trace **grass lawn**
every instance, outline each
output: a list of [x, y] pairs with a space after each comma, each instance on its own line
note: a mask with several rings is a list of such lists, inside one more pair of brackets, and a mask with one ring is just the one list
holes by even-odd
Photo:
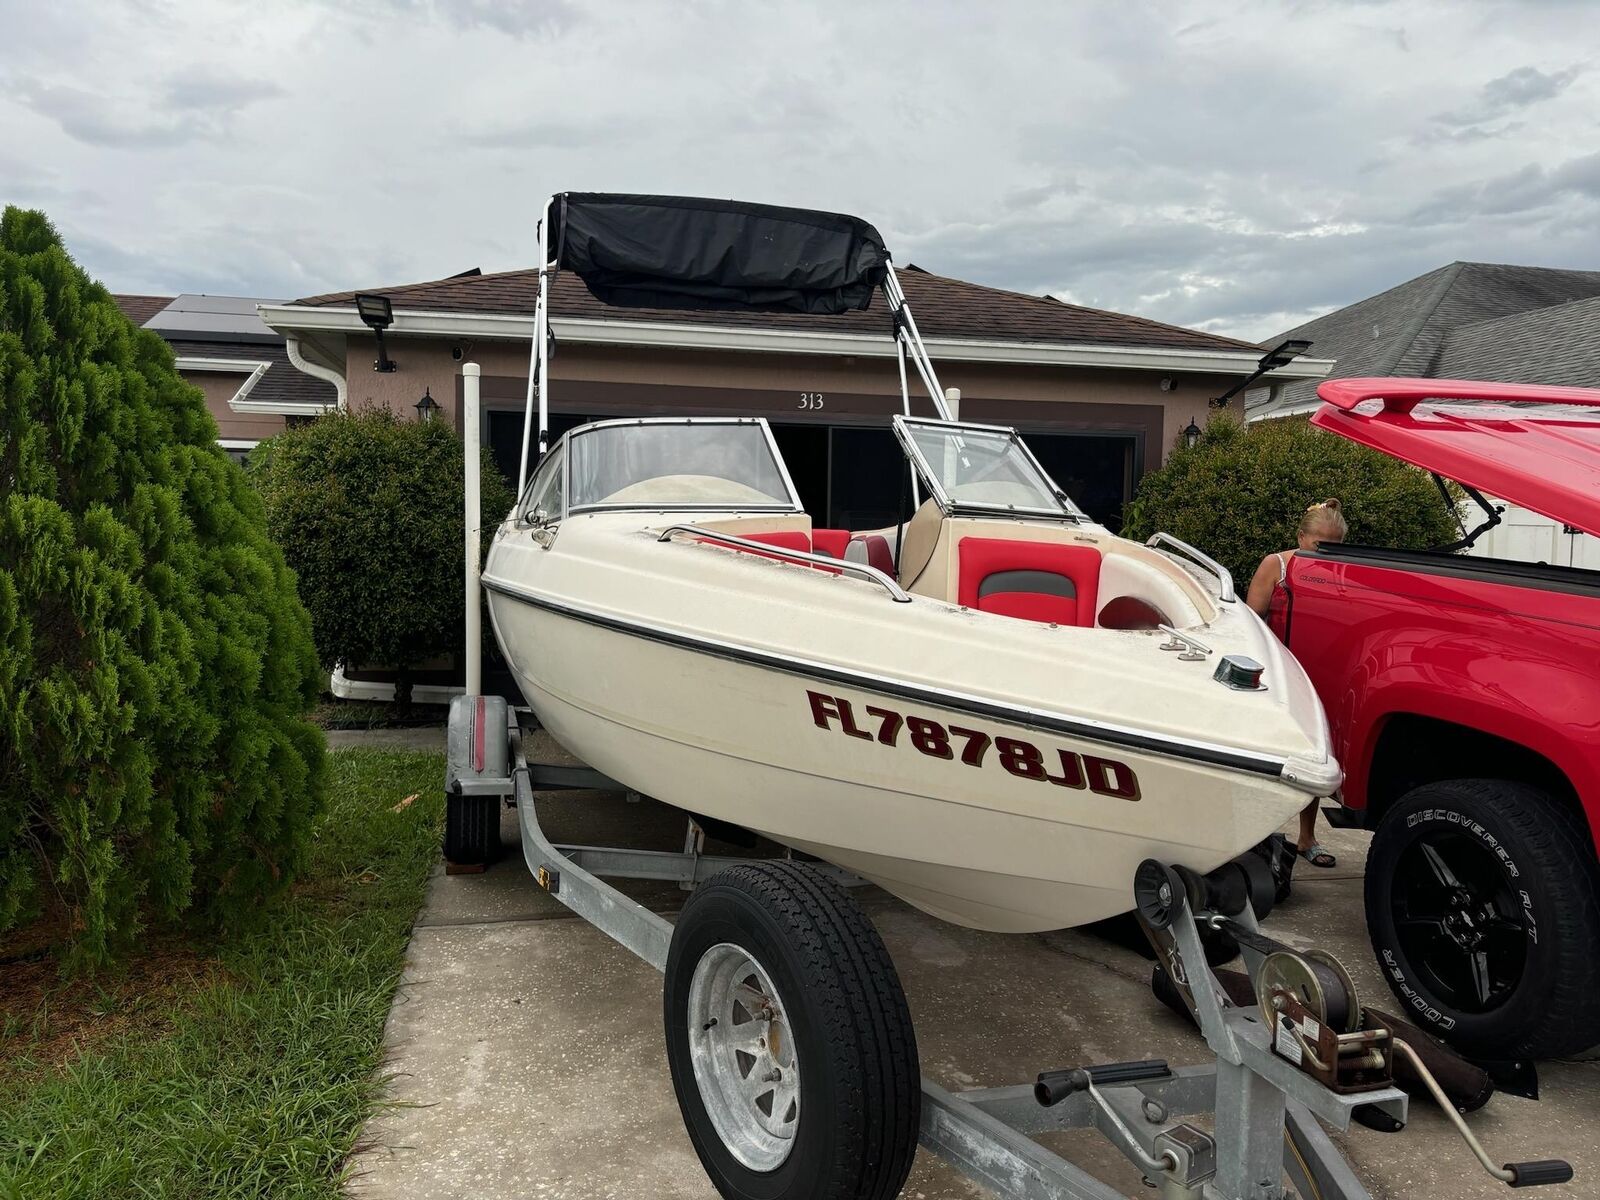
[[255, 932], [204, 944], [152, 938], [150, 954], [119, 978], [53, 985], [48, 994], [29, 997], [30, 1013], [5, 1007], [7, 966], [0, 966], [0, 1198], [25, 1197], [331, 1197], [339, 1194], [345, 1160], [382, 1087], [382, 1033], [414, 918], [441, 841], [443, 757], [431, 754], [351, 750], [334, 753], [331, 803], [318, 828], [309, 871]]
[[445, 706], [433, 704], [413, 704], [408, 711], [402, 712], [394, 703], [382, 701], [344, 700], [330, 697], [322, 700], [311, 713], [311, 719], [323, 728], [332, 730], [408, 728], [443, 724], [447, 714]]

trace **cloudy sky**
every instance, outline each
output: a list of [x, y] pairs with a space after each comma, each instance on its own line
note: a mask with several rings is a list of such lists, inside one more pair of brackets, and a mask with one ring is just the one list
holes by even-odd
[[0, 0], [0, 201], [44, 208], [86, 266], [116, 291], [201, 291], [279, 297], [530, 265], [538, 207], [553, 190], [617, 190], [719, 195], [855, 212], [878, 224], [900, 263], [1257, 339], [1457, 258], [1600, 269], [1600, 2], [1513, 0], [1091, 2], [654, 0], [140, 0]]

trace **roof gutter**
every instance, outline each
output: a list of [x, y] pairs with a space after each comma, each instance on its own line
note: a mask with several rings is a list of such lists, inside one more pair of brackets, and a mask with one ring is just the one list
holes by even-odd
[[[567, 343], [605, 344], [652, 348], [891, 358], [897, 353], [891, 336], [733, 327], [689, 323], [555, 317], [551, 323], [556, 339]], [[1089, 367], [1214, 374], [1248, 374], [1257, 368], [1260, 350], [1224, 351], [1063, 343], [923, 337], [931, 356], [950, 361]], [[533, 336], [534, 317], [517, 314], [469, 313], [396, 309], [389, 335], [527, 341]], [[261, 304], [258, 311], [265, 322], [294, 343], [296, 334], [321, 332], [359, 334], [367, 331], [354, 308]], [[1300, 358], [1264, 377], [1269, 379], [1324, 378], [1332, 368], [1333, 360]]]

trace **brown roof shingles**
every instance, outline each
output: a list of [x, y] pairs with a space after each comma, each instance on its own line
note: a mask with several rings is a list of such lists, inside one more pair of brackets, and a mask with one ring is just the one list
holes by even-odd
[[269, 366], [250, 393], [251, 399], [258, 401], [313, 403], [328, 407], [337, 405], [337, 393], [332, 384], [300, 372], [289, 360], [285, 347], [279, 344], [256, 342], [233, 343], [176, 339], [169, 342], [176, 357], [216, 359], [250, 362], [267, 362]]
[[136, 325], [141, 326], [169, 305], [176, 297], [126, 294], [113, 294], [112, 298], [124, 315]]
[[[1002, 290], [917, 270], [904, 270], [899, 277], [921, 332], [927, 337], [1259, 353], [1258, 345], [1133, 316], [1069, 304], [1050, 298]], [[551, 310], [556, 317], [668, 322], [836, 331], [891, 336], [891, 326], [886, 305], [879, 298], [870, 309], [836, 316], [720, 310], [711, 312], [611, 307], [596, 299], [577, 276], [566, 272], [555, 277]], [[538, 275], [532, 269], [373, 289], [400, 310], [530, 314], [534, 311]], [[356, 292], [347, 291], [304, 298], [295, 303], [310, 306], [349, 306]]]

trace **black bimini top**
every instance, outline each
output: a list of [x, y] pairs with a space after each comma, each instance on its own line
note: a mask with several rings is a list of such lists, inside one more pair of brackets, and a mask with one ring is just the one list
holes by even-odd
[[555, 198], [549, 244], [557, 267], [574, 271], [600, 301], [617, 306], [680, 309], [732, 309], [833, 314], [869, 307], [872, 295], [885, 279], [889, 257], [879, 232], [868, 222], [843, 214], [723, 200], [665, 196], [568, 192]]

